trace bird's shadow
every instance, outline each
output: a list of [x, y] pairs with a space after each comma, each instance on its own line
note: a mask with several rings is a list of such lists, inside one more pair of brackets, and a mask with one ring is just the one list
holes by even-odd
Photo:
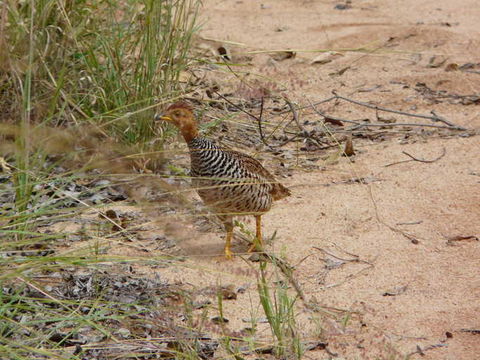
[[[217, 239], [219, 240], [210, 243], [186, 242], [179, 244], [180, 249], [181, 248], [184, 255], [190, 258], [203, 259], [210, 260], [213, 258], [221, 258], [225, 256], [224, 247], [225, 243], [223, 239]], [[232, 243], [231, 249], [234, 254], [246, 254], [249, 247], [248, 243], [239, 239], [234, 236]]]

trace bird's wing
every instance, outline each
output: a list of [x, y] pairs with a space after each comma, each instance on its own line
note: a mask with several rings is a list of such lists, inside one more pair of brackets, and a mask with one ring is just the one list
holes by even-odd
[[242, 164], [249, 172], [255, 173], [259, 175], [269, 182], [272, 186], [271, 194], [274, 200], [278, 200], [286, 197], [292, 194], [291, 193], [290, 190], [278, 182], [272, 174], [266, 169], [262, 165], [259, 161], [255, 159], [250, 156], [240, 152], [228, 149], [224, 149], [225, 152], [227, 152], [242, 163]]

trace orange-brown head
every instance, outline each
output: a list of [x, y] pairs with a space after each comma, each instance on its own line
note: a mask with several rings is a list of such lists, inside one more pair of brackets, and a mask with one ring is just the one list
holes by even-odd
[[155, 115], [155, 120], [160, 120], [165, 121], [171, 123], [177, 127], [180, 131], [184, 138], [187, 143], [193, 139], [198, 136], [198, 132], [196, 120], [195, 120], [192, 106], [185, 102], [176, 102], [168, 107], [164, 113]]

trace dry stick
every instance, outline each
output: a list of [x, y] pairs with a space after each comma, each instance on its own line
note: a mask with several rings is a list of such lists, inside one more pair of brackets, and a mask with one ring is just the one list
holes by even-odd
[[[355, 124], [355, 125], [345, 130], [352, 131], [357, 130], [363, 127], [399, 127], [403, 126], [420, 127], [424, 127], [459, 130], [467, 130], [467, 129], [456, 125], [436, 115], [432, 116], [420, 115], [408, 113], [396, 110], [389, 109], [365, 103], [360, 102], [338, 95], [336, 95], [325, 100], [302, 107], [297, 109], [302, 109], [310, 107], [319, 115], [325, 118], [329, 118], [335, 120]], [[449, 125], [446, 126], [431, 124], [403, 123], [360, 123], [360, 121], [367, 121], [368, 119], [351, 120], [330, 116], [318, 110], [315, 106], [319, 104], [331, 101], [337, 99], [339, 99], [351, 102], [361, 106], [365, 106], [380, 111], [395, 113], [406, 116], [425, 118], [435, 121], [442, 122]]]
[[263, 135], [262, 125], [262, 119], [264, 104], [264, 99], [262, 96], [261, 108], [260, 117], [257, 116], [253, 114], [234, 103], [224, 96], [222, 95], [218, 92], [214, 90], [214, 93], [234, 107], [244, 113], [248, 115], [257, 121], [259, 127], [261, 140], [264, 144], [265, 145], [271, 149], [272, 149], [272, 146], [268, 143]]
[[[432, 116], [418, 114], [414, 114], [396, 110], [386, 108], [355, 100], [339, 95], [334, 91], [331, 93], [333, 93], [337, 99], [339, 99], [362, 106], [376, 110], [403, 115], [406, 116], [419, 118], [428, 119], [435, 122], [442, 122], [448, 125], [448, 129], [449, 128], [457, 130], [463, 130], [461, 131], [467, 130], [466, 128], [456, 125], [450, 122], [443, 118], [439, 117], [432, 111]], [[425, 124], [413, 124], [409, 126], [421, 126], [421, 125], [425, 126]], [[390, 125], [400, 125], [398, 124], [387, 124]], [[386, 126], [383, 123], [382, 126]]]
[[262, 142], [266, 145], [268, 145], [264, 137], [262, 126], [262, 119], [264, 108], [264, 98], [262, 95], [261, 100], [261, 105], [259, 117], [257, 121], [258, 123], [259, 132]]
[[441, 122], [446, 124], [450, 126], [451, 127], [456, 127], [458, 126], [454, 124], [442, 117], [436, 114], [437, 113], [433, 110], [431, 110], [431, 114], [435, 117], [435, 120], [433, 119], [431, 120], [436, 121]]
[[[297, 107], [297, 110], [301, 110], [314, 106], [319, 105], [324, 103], [329, 102], [337, 98], [336, 96], [333, 96], [326, 99], [308, 105]], [[287, 111], [279, 112], [278, 115], [281, 115], [289, 112], [292, 110], [285, 110]]]
[[301, 131], [306, 134], [307, 132], [303, 126], [301, 125], [299, 120], [297, 111], [296, 111], [295, 107], [292, 103], [288, 98], [287, 96], [282, 97], [287, 104], [289, 108], [293, 115], [293, 119]]
[[401, 222], [395, 224], [397, 225], [417, 225], [423, 223], [423, 220], [418, 220], [420, 221], [405, 222]]
[[[283, 142], [279, 144], [275, 145], [270, 145], [262, 135], [263, 130], [261, 125], [262, 121], [261, 117], [258, 117], [255, 115], [242, 108], [225, 97], [216, 91], [214, 91], [218, 96], [240, 111], [243, 112], [251, 117], [257, 121], [259, 128], [261, 132], [260, 134], [262, 142], [268, 147], [273, 150], [274, 147], [279, 147], [283, 146], [300, 136], [296, 134], [290, 138], [287, 139]], [[263, 107], [263, 96], [262, 98], [262, 109]], [[260, 112], [263, 113], [263, 110]]]
[[446, 149], [444, 147], [442, 150], [442, 154], [440, 155], [436, 158], [432, 160], [427, 160], [419, 159], [408, 153], [404, 151], [401, 152], [406, 155], [412, 159], [412, 160], [424, 163], [433, 163], [439, 160], [444, 157], [446, 153]]
[[343, 262], [343, 263], [348, 262], [363, 263], [368, 265], [368, 266], [353, 274], [349, 274], [344, 280], [337, 283], [323, 286], [326, 288], [331, 288], [336, 287], [342, 285], [348, 281], [360, 275], [367, 270], [375, 266], [374, 264], [365, 260], [360, 259], [359, 256], [345, 251], [341, 249], [335, 244], [334, 245], [338, 248], [343, 251], [347, 254], [353, 257], [353, 259], [347, 259], [339, 257], [324, 249], [319, 247], [311, 247], [314, 249], [318, 250], [327, 255], [335, 258]]
[[437, 348], [444, 347], [448, 347], [448, 344], [444, 343], [439, 343], [441, 344], [436, 344], [427, 346], [422, 349], [418, 344], [415, 351], [408, 354], [407, 353], [407, 358], [408, 358], [415, 354], [420, 354], [418, 355], [424, 356], [425, 355], [425, 351], [428, 351]]
[[299, 297], [302, 301], [306, 302], [305, 296], [298, 282], [295, 278], [293, 274], [294, 268], [285, 260], [279, 258], [275, 255], [271, 253], [264, 252], [253, 254], [258, 256], [257, 260], [255, 259], [254, 261], [268, 261], [274, 265], [278, 267], [291, 284], [297, 293]]
[[389, 124], [383, 123], [362, 123], [347, 129], [348, 130], [353, 131], [359, 129], [363, 127], [397, 127], [401, 126], [420, 127], [438, 128], [442, 129], [461, 130], [466, 130], [465, 128], [445, 126], [432, 124], [428, 124], [408, 123], [387, 123]]
[[335, 258], [341, 261], [346, 262], [352, 262], [363, 263], [374, 266], [372, 265], [374, 264], [365, 260], [360, 259], [358, 255], [347, 253], [350, 255], [355, 257], [352, 259], [348, 259], [342, 258], [324, 249], [319, 247], [313, 246], [312, 248], [322, 252], [327, 255]]
[[277, 257], [273, 254], [268, 254], [266, 253], [272, 263], [279, 267], [285, 276], [290, 282], [296, 291], [301, 300], [305, 302], [306, 300], [303, 291], [300, 286], [298, 282], [295, 278], [293, 274], [294, 268], [285, 261]]
[[349, 120], [342, 118], [334, 117], [326, 114], [320, 111], [316, 108], [317, 103], [313, 103], [308, 107], [312, 107], [315, 112], [319, 115], [325, 118], [326, 118], [341, 122], [352, 123], [357, 125], [361, 125], [360, 121], [366, 121], [370, 120], [368, 118], [356, 120]]
[[441, 155], [440, 155], [436, 158], [432, 160], [425, 160], [416, 158], [410, 154], [404, 151], [402, 151], [402, 153], [410, 157], [412, 159], [406, 160], [404, 160], [396, 162], [391, 163], [384, 166], [384, 167], [388, 167], [399, 164], [413, 161], [417, 161], [425, 163], [432, 163], [437, 161], [444, 157], [446, 153], [446, 149], [444, 147]]
[[[284, 101], [286, 102], [290, 109], [293, 115], [293, 119], [296, 123], [301, 132], [301, 135], [315, 142], [317, 146], [320, 150], [326, 149], [331, 147], [336, 146], [336, 144], [332, 145], [322, 145], [320, 141], [314, 136], [310, 135], [309, 133], [303, 126], [300, 122], [298, 115], [297, 110], [290, 100], [285, 96], [284, 97]], [[289, 142], [299, 136], [299, 134], [295, 134], [294, 136], [281, 144], [279, 146], [285, 145], [288, 141]]]
[[[294, 106], [286, 96], [283, 97], [283, 98], [289, 108], [288, 112], [292, 112], [293, 116], [293, 119], [286, 125], [284, 129], [284, 133], [287, 133], [285, 129], [291, 122], [291, 121], [295, 121], [302, 134], [304, 135], [308, 134], [308, 133], [299, 122], [298, 114], [297, 113]], [[287, 138], [285, 141], [278, 145], [279, 146], [283, 146], [295, 139], [301, 136], [297, 133], [290, 138]]]

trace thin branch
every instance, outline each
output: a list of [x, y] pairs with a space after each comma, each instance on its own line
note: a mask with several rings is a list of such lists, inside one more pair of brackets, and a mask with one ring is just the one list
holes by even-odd
[[[400, 127], [404, 126], [417, 127], [424, 127], [459, 130], [467, 130], [467, 129], [456, 125], [439, 116], [433, 112], [434, 116], [430, 116], [408, 113], [400, 111], [384, 108], [350, 99], [336, 94], [335, 96], [319, 102], [311, 104], [302, 108], [310, 107], [319, 115], [325, 118], [329, 118], [338, 121], [355, 124], [356, 125], [346, 129], [348, 131], [352, 131], [357, 130], [363, 127]], [[404, 123], [362, 123], [359, 121], [365, 121], [369, 119], [349, 120], [331, 116], [320, 111], [316, 107], [316, 105], [330, 101], [336, 99], [340, 99], [362, 106], [374, 109], [377, 111], [382, 111], [400, 114], [401, 115], [429, 119], [435, 122], [442, 122], [448, 125], [447, 126], [432, 124]]]
[[446, 153], [446, 149], [444, 147], [442, 151], [442, 152], [437, 158], [430, 160], [419, 159], [408, 153], [404, 151], [401, 152], [412, 159], [412, 160], [424, 163], [433, 163], [439, 160], [444, 157]]
[[[333, 100], [337, 99], [337, 96], [333, 96], [328, 98], [308, 105], [297, 107], [297, 110], [301, 110], [314, 106], [329, 102]], [[282, 115], [287, 113], [291, 111], [292, 110], [285, 110], [287, 111], [279, 112], [278, 115]]]
[[434, 110], [431, 110], [431, 114], [435, 117], [431, 119], [435, 122], [441, 122], [448, 125], [448, 126], [453, 127], [457, 127], [457, 125], [456, 125], [445, 119], [445, 118], [438, 115], [436, 113]]
[[[426, 115], [417, 114], [409, 113], [397, 110], [390, 109], [352, 99], [339, 95], [334, 91], [333, 92], [336, 98], [358, 105], [377, 110], [392, 113], [398, 114], [411, 117], [419, 118], [428, 119], [435, 122], [442, 122], [449, 125], [448, 128], [459, 130], [467, 130], [466, 128], [456, 125], [450, 122], [443, 118], [439, 117], [432, 111], [432, 116]], [[414, 124], [411, 126], [419, 126], [419, 124]], [[393, 125], [392, 123], [388, 125]], [[385, 124], [382, 125], [385, 126]]]
[[352, 254], [348, 254], [354, 257], [351, 259], [342, 258], [324, 249], [319, 247], [313, 246], [312, 248], [322, 252], [327, 255], [337, 259], [338, 260], [345, 262], [352, 262], [363, 263], [374, 266], [373, 265], [371, 262], [370, 262], [360, 259], [358, 255]]
[[260, 114], [257, 120], [259, 131], [260, 136], [261, 140], [267, 147], [272, 148], [268, 143], [265, 138], [262, 127], [262, 118], [264, 110], [264, 98], [262, 95], [261, 99], [261, 103]]
[[414, 157], [410, 154], [405, 152], [406, 151], [402, 151], [402, 153], [410, 157], [410, 159], [406, 160], [399, 161], [384, 165], [384, 167], [388, 167], [399, 164], [413, 161], [417, 161], [425, 163], [431, 163], [435, 162], [439, 160], [445, 156], [446, 152], [445, 148], [444, 147], [441, 155], [440, 155], [436, 158], [432, 160], [428, 160], [418, 159]]
[[347, 129], [348, 130], [352, 131], [357, 130], [363, 127], [397, 127], [401, 126], [418, 127], [441, 128], [439, 129], [461, 130], [467, 130], [464, 128], [459, 128], [448, 126], [439, 125], [431, 124], [426, 124], [420, 123], [422, 124], [414, 123], [362, 123]]
[[296, 111], [295, 107], [289, 99], [285, 96], [283, 98], [289, 107], [289, 108], [293, 115], [293, 118], [298, 127], [302, 132], [303, 133], [307, 134], [308, 133], [305, 129], [300, 123], [297, 111]]
[[342, 118], [334, 117], [326, 114], [320, 111], [316, 108], [317, 103], [311, 103], [310, 107], [319, 115], [325, 118], [326, 119], [331, 119], [335, 121], [350, 123], [358, 125], [361, 125], [360, 121], [365, 121], [369, 120], [368, 118], [364, 119], [354, 120], [349, 120]]
[[440, 344], [435, 344], [427, 346], [422, 349], [419, 345], [417, 345], [416, 350], [406, 355], [407, 359], [413, 355], [418, 354], [422, 356], [424, 356], [426, 351], [442, 347], [448, 347], [448, 344], [444, 343], [438, 343]]
[[257, 121], [261, 121], [261, 119], [255, 115], [249, 112], [238, 105], [234, 103], [224, 96], [222, 95], [217, 91], [213, 90], [213, 92], [219, 96], [221, 98], [234, 107], [244, 113], [257, 120]]
[[264, 98], [262, 95], [261, 102], [260, 116], [257, 116], [244, 109], [231, 101], [227, 98], [216, 91], [214, 91], [214, 93], [231, 105], [242, 112], [248, 115], [257, 121], [257, 122], [259, 129], [261, 141], [268, 147], [273, 150], [273, 147], [267, 142], [263, 133], [262, 125], [262, 119], [264, 108]]

